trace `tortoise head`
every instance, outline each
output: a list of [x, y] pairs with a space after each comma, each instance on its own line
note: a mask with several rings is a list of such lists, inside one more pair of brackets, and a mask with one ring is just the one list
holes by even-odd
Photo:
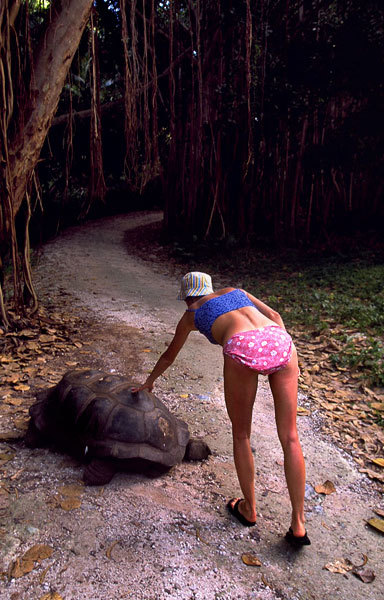
[[187, 444], [185, 452], [184, 459], [190, 461], [198, 461], [206, 459], [212, 453], [208, 445], [202, 440], [191, 438]]

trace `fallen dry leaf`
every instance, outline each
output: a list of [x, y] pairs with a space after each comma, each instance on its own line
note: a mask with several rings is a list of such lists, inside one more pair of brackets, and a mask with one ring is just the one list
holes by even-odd
[[53, 554], [53, 550], [50, 546], [42, 544], [37, 544], [32, 547], [23, 555], [22, 560], [28, 560], [39, 561], [48, 558]]
[[350, 571], [354, 568], [354, 566], [349, 559], [337, 559], [332, 562], [328, 563], [322, 568], [333, 573], [337, 573], [344, 574]]
[[69, 498], [59, 499], [58, 502], [60, 507], [64, 510], [68, 511], [77, 509], [81, 507], [81, 499], [79, 498], [71, 497], [73, 498]]
[[376, 518], [372, 518], [367, 521], [367, 522], [370, 526], [383, 533], [384, 533], [384, 520], [382, 519]]
[[309, 410], [303, 407], [299, 406], [297, 408], [297, 412], [298, 416], [309, 416], [311, 414]]
[[52, 335], [49, 335], [43, 334], [39, 336], [39, 341], [44, 344], [53, 342], [57, 339], [56, 336]]
[[21, 375], [18, 373], [16, 374], [7, 375], [4, 379], [8, 384], [15, 384], [19, 383]]
[[372, 462], [377, 465], [383, 467], [384, 467], [384, 458], [378, 458], [376, 459], [372, 459]]
[[30, 386], [26, 384], [19, 384], [14, 386], [14, 389], [18, 391], [26, 391], [30, 390]]
[[0, 441], [4, 441], [8, 442], [12, 441], [16, 441], [20, 440], [24, 438], [24, 432], [18, 431], [9, 431], [5, 432], [1, 432], [0, 435]]
[[36, 376], [37, 372], [37, 371], [36, 367], [25, 367], [24, 369], [24, 373], [26, 373], [30, 376]]
[[15, 413], [17, 409], [12, 406], [13, 405], [3, 404], [2, 408], [1, 406], [1, 411], [2, 415], [9, 414], [13, 414]]
[[371, 583], [375, 578], [375, 574], [373, 570], [369, 568], [363, 567], [355, 567], [352, 569], [352, 573], [359, 578], [365, 583]]
[[10, 564], [8, 571], [8, 578], [9, 580], [13, 578], [17, 579], [27, 574], [33, 570], [34, 566], [34, 561], [25, 561], [19, 558]]
[[363, 555], [363, 563], [360, 565], [356, 565], [353, 567], [357, 568], [360, 568], [366, 565], [368, 561], [368, 556], [364, 554]]
[[15, 453], [7, 452], [0, 454], [0, 461], [5, 462], [12, 460], [15, 457]]
[[19, 578], [32, 571], [36, 565], [35, 563], [39, 563], [43, 560], [50, 557], [54, 551], [50, 546], [38, 544], [32, 547], [21, 557], [10, 563], [8, 570], [8, 578]]
[[84, 485], [78, 484], [73, 484], [69, 485], [65, 485], [57, 489], [63, 496], [71, 497], [76, 496], [74, 497], [79, 496], [84, 493]]
[[33, 330], [29, 329], [23, 329], [18, 334], [14, 334], [12, 335], [16, 335], [19, 337], [35, 337], [35, 333]]
[[384, 510], [379, 508], [375, 509], [374, 508], [374, 512], [378, 515], [384, 517]]
[[42, 600], [63, 600], [61, 596], [56, 592], [50, 592], [45, 594], [39, 599]]
[[20, 398], [14, 398], [10, 397], [5, 400], [6, 403], [15, 406], [20, 406], [26, 401]]
[[53, 564], [48, 565], [42, 572], [39, 578], [39, 583], [42, 584], [43, 584], [45, 577], [48, 571], [53, 565], [55, 563], [51, 563]]
[[21, 468], [10, 477], [11, 480], [13, 480], [17, 479], [20, 475], [25, 469], [25, 467], [23, 467]]
[[366, 473], [371, 479], [375, 479], [379, 481], [384, 482], [384, 474], [382, 473], [377, 473], [377, 472], [367, 468], [363, 468], [358, 470], [360, 471], [358, 472]]
[[322, 484], [316, 485], [315, 488], [315, 492], [327, 495], [336, 492], [335, 486], [334, 485], [331, 481], [327, 480]]
[[241, 557], [243, 563], [249, 566], [261, 566], [262, 564], [260, 560], [256, 557], [256, 555], [249, 553], [243, 553]]
[[36, 342], [28, 341], [30, 342], [26, 342], [26, 346], [28, 350], [34, 351], [38, 353], [40, 353], [41, 352], [39, 346]]
[[196, 538], [203, 543], [207, 545], [209, 545], [209, 542], [202, 536], [201, 535], [199, 529], [196, 529]]
[[62, 509], [67, 511], [74, 510], [81, 507], [81, 496], [84, 492], [84, 486], [80, 484], [73, 484], [60, 487], [58, 491], [60, 495], [55, 497], [55, 500]]
[[111, 559], [111, 554], [113, 549], [118, 542], [118, 540], [116, 540], [110, 545], [106, 552], [106, 555], [108, 559]]
[[14, 358], [10, 356], [6, 355], [0, 355], [0, 363], [6, 364], [11, 363], [14, 361]]
[[16, 428], [23, 431], [27, 429], [28, 427], [29, 421], [29, 417], [21, 417], [23, 418], [18, 418], [14, 419], [13, 423]]

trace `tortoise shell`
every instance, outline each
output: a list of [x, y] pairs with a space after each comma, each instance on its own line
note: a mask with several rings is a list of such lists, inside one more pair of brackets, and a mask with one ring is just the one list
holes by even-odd
[[173, 415], [155, 395], [144, 390], [137, 393], [130, 391], [136, 385], [123, 376], [115, 374], [107, 374], [90, 369], [68, 371], [56, 386], [38, 394], [37, 401], [30, 409], [31, 422], [36, 430], [45, 438], [63, 446], [72, 447], [88, 452], [90, 457], [97, 457], [123, 459], [141, 458], [170, 467], [183, 460], [189, 439], [189, 433], [187, 424]]

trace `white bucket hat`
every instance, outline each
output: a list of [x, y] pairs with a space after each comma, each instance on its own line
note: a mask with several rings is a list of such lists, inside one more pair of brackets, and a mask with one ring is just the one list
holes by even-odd
[[180, 291], [178, 296], [178, 300], [185, 300], [189, 296], [202, 296], [207, 295], [213, 293], [212, 282], [210, 275], [200, 272], [190, 272], [182, 277]]

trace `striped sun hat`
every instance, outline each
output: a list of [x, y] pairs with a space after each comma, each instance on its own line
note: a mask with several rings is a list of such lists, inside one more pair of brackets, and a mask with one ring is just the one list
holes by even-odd
[[178, 296], [178, 300], [185, 300], [189, 296], [202, 296], [207, 295], [213, 293], [212, 282], [210, 275], [200, 272], [190, 272], [182, 277], [180, 291]]

